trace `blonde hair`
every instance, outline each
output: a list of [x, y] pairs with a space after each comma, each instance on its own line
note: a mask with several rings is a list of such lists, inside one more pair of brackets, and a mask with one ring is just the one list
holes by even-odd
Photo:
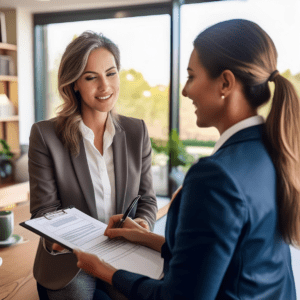
[[277, 53], [274, 43], [264, 30], [256, 24], [247, 20], [236, 19], [218, 23], [210, 27], [198, 35], [194, 42], [195, 49], [202, 64], [212, 78], [216, 78], [225, 70], [231, 70], [243, 85], [245, 95], [249, 103], [255, 109], [270, 100], [270, 90], [267, 81], [274, 81], [275, 87], [271, 110], [266, 121], [267, 145], [277, 172], [277, 198], [279, 227], [286, 242], [300, 247], [300, 153], [299, 149], [300, 145], [300, 102], [293, 85], [277, 72]]
[[[116, 64], [118, 70], [120, 70], [120, 56], [119, 47], [110, 40], [101, 34], [98, 34], [91, 31], [85, 31], [68, 45], [62, 57], [58, 73], [58, 89], [63, 101], [57, 116], [54, 120], [57, 135], [65, 147], [72, 155], [77, 156], [80, 150], [80, 141], [82, 137], [79, 128], [79, 124], [81, 120], [81, 98], [79, 92], [74, 92], [74, 86], [76, 81], [82, 74], [86, 66], [91, 51], [98, 48], [105, 48], [113, 54]], [[114, 123], [117, 125], [117, 116], [114, 109], [111, 111]]]

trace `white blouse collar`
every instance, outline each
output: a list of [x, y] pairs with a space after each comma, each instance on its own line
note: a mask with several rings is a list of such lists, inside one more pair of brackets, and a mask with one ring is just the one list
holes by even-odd
[[263, 117], [259, 115], [258, 115], [251, 117], [241, 121], [232, 126], [223, 132], [219, 139], [216, 143], [213, 151], [211, 155], [212, 155], [217, 152], [226, 141], [233, 135], [239, 131], [249, 127], [261, 124], [263, 124], [265, 121]]

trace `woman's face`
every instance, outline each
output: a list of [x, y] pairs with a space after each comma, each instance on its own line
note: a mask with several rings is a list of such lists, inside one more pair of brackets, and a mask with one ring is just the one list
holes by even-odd
[[90, 53], [86, 66], [83, 73], [74, 85], [74, 91], [79, 90], [82, 99], [81, 104], [82, 112], [87, 111], [109, 112], [114, 106], [118, 98], [120, 81], [115, 59], [111, 52], [104, 48], [97, 48]]
[[211, 79], [204, 67], [202, 66], [197, 53], [195, 49], [194, 49], [191, 55], [188, 67], [188, 79], [182, 92], [182, 95], [191, 99], [196, 108], [197, 122], [197, 127], [208, 127], [213, 126], [217, 127], [217, 124], [220, 122], [222, 114], [224, 113], [224, 102], [221, 98], [220, 87], [220, 80], [216, 79]]

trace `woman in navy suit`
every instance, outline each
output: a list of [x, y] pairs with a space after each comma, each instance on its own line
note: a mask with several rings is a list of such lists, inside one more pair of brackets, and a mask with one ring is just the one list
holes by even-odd
[[[198, 35], [194, 42], [194, 48], [188, 66], [188, 79], [182, 93], [194, 102], [199, 127], [215, 127], [221, 132], [212, 156], [202, 158], [188, 171], [182, 187], [173, 198], [168, 214], [165, 238], [146, 231], [128, 218], [122, 229], [114, 229], [113, 225], [122, 215], [112, 216], [106, 231], [108, 237], [122, 236], [131, 241], [139, 243], [160, 251], [164, 261], [164, 277], [158, 280], [114, 268], [91, 254], [75, 251], [78, 261], [78, 266], [111, 284], [130, 299], [252, 299], [296, 299], [289, 244], [300, 245], [300, 186], [299, 181], [300, 103], [292, 84], [277, 72], [277, 52], [272, 40], [257, 24], [246, 20], [237, 19], [222, 22], [210, 27]], [[271, 100], [268, 82], [273, 82], [275, 87], [271, 110], [266, 121], [258, 115], [257, 108]]]

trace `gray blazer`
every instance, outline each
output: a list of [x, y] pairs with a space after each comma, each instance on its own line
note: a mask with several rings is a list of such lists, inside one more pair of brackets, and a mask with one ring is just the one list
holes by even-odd
[[[94, 191], [82, 139], [80, 143], [80, 153], [78, 157], [71, 156], [56, 135], [53, 119], [36, 123], [32, 127], [30, 136], [29, 153], [30, 199], [30, 210], [33, 218], [40, 217], [45, 213], [73, 205], [78, 209], [97, 219]], [[132, 211], [130, 217], [135, 218], [139, 217], [147, 220], [152, 231], [156, 219], [157, 205], [152, 183], [151, 160], [152, 149], [146, 126], [142, 120], [119, 116], [119, 127], [115, 126], [116, 131], [113, 141], [113, 148], [116, 190], [116, 206], [117, 214], [123, 213], [137, 194], [142, 196], [138, 203], [137, 208]], [[61, 289], [71, 281], [79, 271], [76, 256], [71, 253], [58, 255], [52, 255], [46, 251], [40, 241], [38, 247], [33, 270], [35, 279], [44, 287], [54, 290]]]

